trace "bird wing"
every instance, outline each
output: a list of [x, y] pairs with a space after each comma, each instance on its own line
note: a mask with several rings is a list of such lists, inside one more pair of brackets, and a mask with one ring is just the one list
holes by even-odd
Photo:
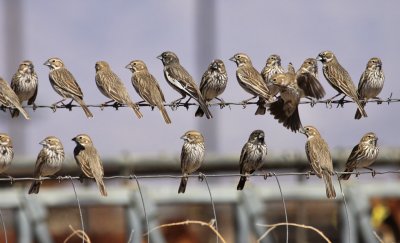
[[141, 71], [141, 72], [134, 73], [132, 77], [132, 83], [136, 90], [139, 95], [152, 106], [157, 106], [157, 104], [161, 104], [166, 101], [159, 85], [154, 76], [147, 72], [145, 72]]
[[78, 97], [82, 99], [83, 98], [83, 94], [80, 87], [79, 86], [72, 74], [65, 68], [60, 68], [50, 72], [49, 76], [50, 80], [53, 84], [57, 86], [57, 88], [63, 91], [63, 93], [71, 94]]
[[182, 66], [178, 65], [170, 65], [165, 68], [165, 74], [168, 80], [176, 87], [187, 94], [191, 97], [196, 99], [197, 100], [199, 96], [199, 91], [192, 77], [191, 76]]
[[254, 67], [244, 67], [238, 69], [237, 74], [238, 78], [240, 79], [244, 86], [245, 86], [255, 94], [256, 94], [264, 98], [269, 99], [270, 97], [269, 90], [261, 76]]
[[37, 178], [42, 175], [41, 173], [41, 169], [43, 165], [46, 161], [45, 159], [47, 155], [46, 154], [43, 148], [39, 153], [37, 157], [37, 159], [35, 165], [34, 173], [34, 177]]
[[356, 89], [354, 85], [348, 72], [338, 63], [335, 64], [337, 65], [326, 65], [324, 72], [324, 74], [327, 80], [335, 86], [342, 92], [346, 95], [352, 98], [358, 97], [357, 96]]
[[332, 161], [328, 146], [327, 145], [325, 141], [321, 138], [312, 138], [311, 140], [307, 141], [306, 146], [307, 156], [311, 166], [317, 176], [321, 178], [322, 176], [322, 170], [334, 171], [333, 170]]
[[240, 170], [241, 175], [243, 172], [243, 168], [246, 161], [249, 157], [250, 148], [249, 148], [250, 146], [248, 142], [246, 142], [246, 143], [243, 147], [241, 151], [239, 164]]
[[108, 72], [99, 72], [96, 76], [96, 83], [100, 84], [104, 90], [108, 95], [110, 98], [121, 104], [127, 104], [131, 102], [131, 100], [127, 91], [123, 83], [117, 75], [111, 71], [106, 71]]
[[82, 149], [75, 156], [76, 161], [77, 160], [78, 164], [83, 172], [87, 177], [101, 178], [104, 175], [102, 162], [98, 154], [96, 149], [93, 147], [86, 147]]
[[317, 78], [310, 73], [306, 72], [302, 73], [300, 73], [296, 75], [296, 79], [298, 87], [303, 90], [305, 96], [312, 97], [318, 99], [322, 99], [325, 95], [325, 91], [323, 87]]

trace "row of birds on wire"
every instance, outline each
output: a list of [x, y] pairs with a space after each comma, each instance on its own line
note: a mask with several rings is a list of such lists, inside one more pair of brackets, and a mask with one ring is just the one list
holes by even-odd
[[[362, 74], [357, 89], [346, 69], [341, 66], [333, 52], [329, 51], [323, 51], [315, 58], [307, 58], [296, 72], [291, 62], [286, 70], [282, 67], [280, 55], [272, 55], [268, 57], [265, 66], [260, 73], [254, 68], [248, 55], [239, 52], [229, 59], [237, 64], [236, 76], [239, 85], [253, 97], [242, 101], [243, 106], [253, 99], [258, 97], [256, 115], [264, 115], [267, 109], [275, 118], [287, 128], [297, 132], [301, 128], [301, 124], [298, 107], [301, 98], [307, 98], [313, 101], [318, 100], [324, 97], [325, 91], [318, 79], [318, 68], [317, 61], [321, 61], [323, 73], [328, 83], [339, 93], [327, 101], [332, 101], [335, 97], [344, 94], [339, 103], [343, 104], [345, 96], [350, 97], [357, 105], [355, 120], [368, 116], [364, 108], [368, 99], [377, 99], [383, 87], [384, 77], [381, 60], [375, 56], [368, 61], [365, 70]], [[164, 76], [168, 84], [182, 96], [171, 103], [175, 108], [188, 96], [188, 100], [184, 103], [187, 108], [191, 98], [197, 101], [199, 106], [194, 116], [212, 118], [208, 105], [211, 100], [217, 99], [224, 103], [223, 99], [219, 98], [226, 88], [228, 77], [223, 60], [216, 59], [212, 61], [203, 75], [199, 87], [189, 73], [180, 63], [178, 56], [169, 50], [158, 56], [164, 67]], [[4, 79], [0, 78], [0, 106], [10, 108], [13, 118], [21, 112], [26, 119], [31, 119], [21, 104], [25, 101], [35, 109], [35, 101], [38, 91], [38, 78], [31, 61], [23, 61], [12, 78], [10, 87]], [[81, 106], [87, 117], [94, 117], [83, 99], [83, 93], [71, 72], [66, 67], [60, 58], [50, 58], [43, 64], [50, 68], [49, 79], [53, 88], [63, 99], [52, 105], [54, 112], [59, 102], [71, 110], [73, 100]], [[157, 107], [160, 111], [165, 122], [169, 124], [171, 120], [164, 106], [165, 99], [162, 91], [156, 79], [149, 71], [145, 63], [140, 60], [134, 60], [125, 67], [132, 72], [131, 82], [134, 88], [141, 98], [153, 108]], [[110, 99], [105, 105], [114, 102], [115, 107], [123, 105], [129, 106], [139, 119], [143, 116], [139, 109], [138, 103], [133, 102], [120, 78], [112, 71], [108, 63], [104, 61], [98, 61], [95, 65], [96, 73], [95, 77], [96, 85], [103, 95]], [[62, 103], [70, 98], [71, 102], [67, 104]]]
[[[305, 147], [306, 155], [310, 164], [311, 170], [315, 175], [324, 180], [325, 184], [327, 197], [331, 199], [336, 197], [336, 193], [332, 181], [334, 174], [332, 159], [329, 148], [327, 144], [317, 129], [312, 126], [304, 126], [300, 130], [307, 138]], [[39, 143], [43, 146], [38, 155], [34, 170], [34, 180], [30, 186], [29, 193], [38, 193], [42, 182], [41, 177], [54, 176], [61, 168], [65, 155], [62, 143], [56, 136], [49, 136]], [[76, 144], [73, 153], [77, 164], [85, 177], [94, 178], [102, 196], [107, 196], [106, 188], [103, 181], [104, 171], [101, 159], [89, 135], [85, 134], [80, 134], [72, 139]], [[180, 157], [182, 176], [179, 188], [177, 193], [185, 193], [189, 175], [197, 171], [203, 162], [205, 157], [205, 140], [201, 132], [194, 130], [190, 130], [180, 137], [184, 142], [181, 151]], [[261, 130], [255, 130], [250, 135], [247, 141], [242, 148], [239, 161], [240, 172], [241, 176], [236, 190], [243, 190], [245, 183], [250, 175], [262, 166], [267, 154], [267, 146], [265, 140], [265, 133]], [[377, 144], [378, 138], [372, 131], [365, 134], [351, 152], [346, 163], [345, 173], [342, 173], [339, 179], [348, 180], [352, 171], [361, 168], [366, 168], [372, 170], [372, 176], [376, 172], [369, 167], [377, 158], [379, 151]], [[11, 163], [14, 156], [12, 140], [6, 133], [0, 133], [0, 173], [5, 173]]]

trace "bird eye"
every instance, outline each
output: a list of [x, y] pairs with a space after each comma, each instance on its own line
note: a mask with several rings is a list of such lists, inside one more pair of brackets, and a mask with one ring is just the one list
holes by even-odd
[[135, 63], [134, 61], [133, 66], [136, 66], [136, 62]]

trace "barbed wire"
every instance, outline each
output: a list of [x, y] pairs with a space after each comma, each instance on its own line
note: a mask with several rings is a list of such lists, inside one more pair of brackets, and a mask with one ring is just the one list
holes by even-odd
[[[356, 103], [352, 100], [346, 99], [337, 99], [333, 100], [329, 99], [325, 99], [323, 100], [304, 100], [299, 103], [301, 105], [309, 105], [313, 107], [317, 104], [324, 104], [328, 108], [332, 108], [334, 104], [338, 107], [344, 107], [345, 104], [352, 103]], [[70, 103], [66, 104], [62, 103], [57, 105], [24, 105], [23, 108], [30, 108], [34, 110], [39, 109], [50, 109], [54, 111], [54, 112], [58, 109], [67, 109], [71, 111], [74, 108], [79, 108], [79, 105]], [[233, 101], [226, 102], [211, 102], [207, 104], [210, 106], [219, 106], [221, 110], [226, 107], [230, 108], [230, 106], [241, 106], [245, 108], [250, 105], [258, 105], [258, 102], [245, 102], [241, 101], [237, 102]], [[127, 108], [128, 106], [114, 102], [113, 104], [104, 103], [98, 104], [88, 104], [87, 107], [95, 108], [99, 108], [102, 110], [106, 108], [113, 108], [117, 110], [120, 108]], [[391, 93], [388, 98], [371, 99], [364, 102], [369, 103], [375, 103], [379, 105], [385, 103], [385, 104], [398, 103], [400, 102], [400, 98], [393, 98]], [[169, 107], [173, 110], [177, 110], [179, 107], [183, 107], [187, 109], [191, 106], [198, 106], [198, 104], [193, 102], [181, 102], [179, 103], [165, 103], [164, 106]], [[136, 104], [141, 107], [150, 107], [155, 108], [146, 102], [137, 102]], [[5, 111], [4, 107], [0, 107]]]

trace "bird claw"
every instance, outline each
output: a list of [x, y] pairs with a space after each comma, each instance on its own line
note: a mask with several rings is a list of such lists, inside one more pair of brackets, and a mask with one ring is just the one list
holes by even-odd
[[70, 111], [72, 111], [72, 100], [70, 103], [66, 104], [62, 103], [64, 106], [64, 107]]
[[376, 176], [376, 171], [374, 170], [372, 170], [371, 174], [373, 178]]
[[312, 171], [307, 171], [306, 178], [307, 179], [309, 179], [311, 175]]
[[198, 178], [200, 182], [203, 182], [205, 178], [205, 175], [203, 173], [199, 172]]
[[50, 108], [51, 108], [54, 113], [56, 112], [57, 108], [57, 104], [55, 103], [56, 104], [52, 104]]
[[37, 108], [37, 105], [34, 103], [33, 102], [32, 107], [32, 108], [34, 112]]
[[185, 102], [183, 106], [188, 110], [189, 110], [189, 103], [187, 103], [190, 101]]
[[240, 103], [242, 106], [244, 110], [247, 106], [247, 101], [243, 101]]
[[170, 106], [173, 111], [177, 110], [180, 103], [179, 101], [173, 101], [172, 103], [171, 101], [171, 106]]
[[119, 103], [118, 102], [114, 102], [112, 106], [117, 110], [119, 109], [119, 107], [123, 106]]
[[358, 178], [360, 176], [360, 172], [358, 171], [356, 171], [355, 177]]
[[345, 96], [338, 101], [337, 109], [339, 106], [343, 108], [344, 106], [344, 102]]
[[268, 177], [271, 177], [272, 176], [270, 172], [266, 172], [268, 173], [265, 173], [263, 177], [265, 181], [266, 179], [267, 181]]
[[11, 176], [9, 175], [5, 175], [9, 178], [10, 182], [10, 184], [11, 186], [14, 182], [14, 178]]
[[333, 108], [332, 107], [332, 99], [328, 99], [326, 102], [326, 107], [329, 109]]
[[310, 101], [310, 106], [313, 108], [316, 104], [317, 103], [315, 99], [311, 98]]

